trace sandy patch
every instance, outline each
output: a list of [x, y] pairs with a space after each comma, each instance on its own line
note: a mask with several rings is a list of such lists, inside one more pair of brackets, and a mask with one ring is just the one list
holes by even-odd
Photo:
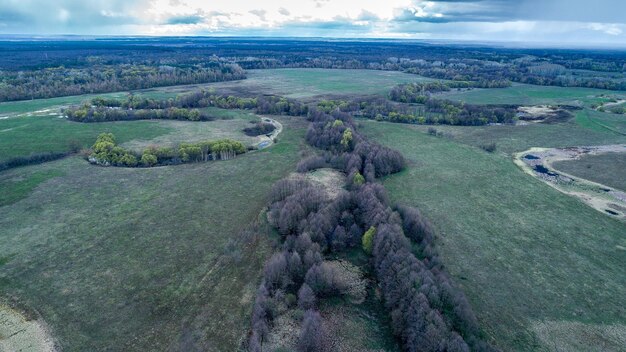
[[0, 305], [0, 351], [12, 351], [51, 352], [56, 351], [55, 345], [46, 325], [41, 319], [35, 320], [30, 320], [22, 314], [11, 308], [4, 305]]
[[526, 173], [543, 181], [563, 193], [577, 197], [588, 205], [604, 214], [626, 221], [626, 192], [563, 172], [553, 167], [554, 162], [566, 160], [575, 160], [584, 155], [594, 155], [606, 153], [626, 152], [626, 145], [606, 145], [602, 146], [596, 146], [561, 148], [542, 148], [534, 147], [526, 151], [514, 155], [514, 162]]

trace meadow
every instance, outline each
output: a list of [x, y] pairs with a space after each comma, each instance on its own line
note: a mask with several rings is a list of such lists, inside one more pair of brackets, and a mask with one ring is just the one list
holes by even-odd
[[[409, 128], [425, 132], [431, 127], [443, 133], [445, 137], [461, 143], [478, 147], [491, 143], [495, 143], [499, 152], [510, 154], [523, 151], [533, 147], [563, 147], [593, 145], [626, 143], [626, 136], [619, 131], [626, 129], [626, 119], [619, 120], [609, 114], [596, 112], [586, 109], [577, 112], [575, 117], [565, 122], [549, 124], [539, 123], [531, 123], [524, 125], [465, 126], [429, 126], [411, 125]], [[609, 123], [615, 123], [611, 129], [604, 126]]]
[[56, 116], [25, 116], [9, 118], [0, 120], [0, 161], [20, 156], [27, 156], [33, 153], [54, 152], [63, 152], [68, 151], [75, 147], [88, 148], [93, 144], [99, 133], [109, 132], [114, 134], [119, 144], [135, 149], [140, 152], [144, 148], [151, 145], [164, 145], [171, 146], [183, 142], [194, 142], [213, 139], [230, 138], [240, 141], [247, 145], [253, 145], [258, 139], [246, 136], [242, 131], [244, 127], [248, 127], [250, 122], [258, 119], [255, 115], [249, 112], [236, 110], [226, 110], [215, 108], [205, 108], [206, 112], [220, 119], [208, 122], [196, 122], [161, 120], [127, 121], [92, 123], [85, 123], [75, 122]]
[[[215, 351], [236, 350], [247, 332], [252, 300], [263, 263], [271, 251], [272, 236], [260, 216], [270, 185], [293, 170], [303, 143], [304, 125], [299, 119], [280, 118], [286, 127], [278, 144], [265, 150], [244, 155], [233, 160], [145, 169], [95, 167], [76, 156], [48, 163], [9, 170], [2, 173], [2, 192], [14, 193], [11, 205], [0, 207], [0, 288], [3, 297], [16, 297], [19, 305], [38, 311], [49, 325], [60, 346], [67, 351], [102, 350], [136, 350], [197, 349]], [[254, 222], [261, 223], [259, 236], [252, 236], [241, 231]], [[14, 187], [11, 182], [39, 183], [27, 192]]]
[[213, 83], [205, 86], [223, 89], [227, 88], [259, 94], [276, 94], [296, 99], [304, 99], [319, 96], [352, 95], [386, 95], [393, 86], [403, 83], [427, 81], [431, 79], [412, 74], [393, 71], [351, 69], [270, 69], [266, 70], [249, 70], [247, 79], [243, 81]]
[[[461, 137], [462, 129], [455, 129], [456, 135], [452, 138], [428, 136], [416, 126], [363, 121], [363, 130], [372, 138], [403, 153], [411, 166], [401, 173], [388, 177], [383, 182], [394, 202], [419, 207], [435, 225], [440, 250], [447, 268], [468, 296], [482, 326], [495, 345], [505, 350], [526, 351], [578, 350], [599, 351], [620, 351], [626, 335], [626, 313], [623, 303], [623, 288], [626, 283], [622, 268], [625, 260], [624, 224], [605, 215], [523, 173], [512, 161], [508, 153], [489, 153], [461, 141], [477, 139], [472, 127], [463, 127], [471, 136]], [[508, 152], [537, 142], [524, 140], [529, 135], [542, 135], [541, 139], [555, 138], [552, 144], [576, 144], [580, 142], [549, 129], [553, 125], [533, 125], [519, 136], [512, 130], [495, 132], [492, 137], [487, 129], [495, 126], [477, 128], [482, 135], [480, 139], [497, 140], [498, 133], [503, 133], [500, 143], [506, 138], [522, 140], [507, 147]], [[595, 135], [595, 143], [604, 144], [607, 133]], [[594, 142], [588, 135], [586, 142]]]
[[541, 86], [522, 84], [514, 84], [510, 87], [493, 89], [477, 89], [454, 91], [441, 94], [440, 96], [448, 99], [462, 101], [473, 104], [517, 104], [524, 105], [557, 104], [586, 105], [605, 100], [600, 95], [607, 95], [619, 97], [624, 97], [626, 93], [622, 92], [588, 88], [545, 86]]

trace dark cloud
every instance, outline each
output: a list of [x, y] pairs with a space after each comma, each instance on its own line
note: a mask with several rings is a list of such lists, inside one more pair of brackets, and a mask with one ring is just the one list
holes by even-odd
[[200, 15], [196, 14], [197, 15], [178, 16], [174, 16], [167, 19], [166, 24], [172, 25], [183, 24], [196, 24], [204, 22], [204, 17]]
[[278, 9], [278, 11], [281, 15], [288, 16], [290, 15], [290, 12], [286, 9], [281, 7], [281, 8]]

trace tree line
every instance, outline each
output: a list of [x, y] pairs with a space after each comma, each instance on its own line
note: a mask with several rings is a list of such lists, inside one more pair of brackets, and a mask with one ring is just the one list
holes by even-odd
[[8, 101], [47, 98], [62, 96], [110, 92], [176, 85], [216, 82], [242, 79], [246, 78], [245, 72], [238, 64], [214, 61], [203, 64], [187, 65], [151, 65], [139, 64], [93, 65], [82, 68], [51, 67], [37, 70], [19, 71], [3, 71], [0, 75], [0, 101]]
[[176, 147], [159, 147], [153, 146], [146, 149], [140, 154], [131, 151], [117, 145], [114, 135], [111, 133], [101, 133], [92, 147], [92, 152], [88, 157], [89, 163], [106, 166], [141, 167], [149, 167], [167, 165], [174, 165], [184, 163], [203, 162], [211, 160], [226, 160], [235, 158], [237, 155], [245, 153], [247, 149], [242, 143], [234, 140], [226, 139], [193, 143], [182, 143]]
[[297, 346], [298, 351], [331, 351], [334, 347], [332, 333], [326, 328], [323, 315], [318, 310], [320, 300], [346, 295], [348, 285], [325, 257], [360, 247], [371, 256], [371, 264], [383, 294], [385, 305], [391, 317], [393, 331], [406, 351], [494, 351], [492, 347], [483, 341], [476, 319], [464, 295], [449, 279], [436, 251], [434, 231], [427, 219], [417, 209], [406, 207], [391, 207], [383, 186], [375, 182], [376, 178], [400, 171], [405, 167], [405, 161], [400, 153], [369, 141], [359, 133], [350, 114], [335, 109], [330, 114], [312, 107], [307, 115], [310, 122], [306, 137], [308, 143], [322, 150], [321, 155], [304, 159], [298, 165], [298, 171], [303, 172], [322, 167], [332, 167], [348, 174], [347, 190], [331, 198], [322, 187], [303, 178], [289, 178], [278, 181], [272, 188], [269, 197], [268, 219], [284, 239], [280, 250], [269, 259], [263, 270], [263, 279], [257, 291], [251, 319], [251, 328], [246, 348], [250, 351], [262, 351], [276, 319], [283, 308], [298, 309], [303, 312]]

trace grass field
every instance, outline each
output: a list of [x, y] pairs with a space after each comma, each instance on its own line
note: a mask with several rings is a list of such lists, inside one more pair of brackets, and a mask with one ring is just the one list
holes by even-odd
[[[242, 229], [258, 217], [272, 183], [294, 169], [303, 143], [304, 125], [301, 119], [278, 118], [286, 126], [278, 144], [263, 151], [247, 154], [230, 161], [192, 164], [144, 169], [95, 167], [76, 157], [7, 171], [2, 173], [1, 193], [15, 193], [12, 204], [0, 207], [0, 297], [16, 297], [21, 305], [40, 311], [63, 349], [67, 351], [103, 350], [188, 350], [235, 351], [248, 328], [251, 306], [263, 262], [271, 251], [270, 236], [247, 238], [239, 235]], [[9, 184], [22, 180], [38, 184], [27, 193]], [[53, 176], [41, 180], [41, 174]]]
[[[626, 337], [626, 310], [623, 299], [623, 289], [626, 285], [623, 267], [626, 257], [625, 225], [605, 215], [525, 174], [513, 164], [510, 155], [502, 153], [487, 153], [478, 148], [457, 142], [458, 136], [452, 139], [428, 136], [413, 126], [365, 121], [363, 129], [369, 136], [386, 145], [401, 151], [407, 157], [410, 166], [407, 170], [384, 179], [384, 183], [393, 201], [420, 207], [432, 221], [438, 233], [438, 245], [448, 270], [467, 295], [487, 335], [502, 349], [518, 351], [554, 351], [556, 346], [575, 346], [574, 350], [597, 351], [621, 351]], [[547, 132], [561, 143], [568, 143], [567, 138]], [[509, 146], [514, 150], [531, 141]], [[596, 144], [606, 143], [601, 138]]]
[[333, 69], [268, 69], [264, 70], [248, 70], [248, 79], [241, 81], [224, 82], [208, 84], [204, 87], [213, 87], [217, 89], [229, 89], [257, 94], [276, 94], [294, 98], [309, 98], [317, 96], [354, 95], [364, 95], [377, 94], [386, 96], [391, 88], [396, 85], [402, 83], [425, 81], [430, 79], [416, 75], [393, 71], [367, 70]]
[[438, 96], [454, 100], [458, 100], [474, 104], [513, 104], [528, 105], [551, 104], [574, 104], [581, 103], [587, 105], [604, 100], [598, 97], [603, 94], [614, 96], [626, 96], [626, 92], [615, 91], [587, 88], [578, 88], [547, 86], [541, 86], [521, 84], [515, 84], [509, 88], [486, 89], [476, 89], [464, 91], [452, 91]]
[[215, 108], [204, 109], [215, 116], [224, 119], [207, 122], [193, 122], [164, 120], [160, 121], [132, 121], [97, 123], [80, 123], [53, 116], [30, 116], [14, 117], [0, 120], [0, 161], [19, 156], [26, 156], [32, 153], [49, 152], [60, 152], [70, 150], [70, 143], [76, 143], [84, 147], [90, 147], [100, 132], [112, 132], [120, 144], [140, 151], [148, 145], [172, 145], [183, 142], [193, 142], [204, 140], [227, 138], [235, 139], [247, 144], [253, 144], [258, 138], [246, 136], [241, 130], [250, 125], [249, 121], [257, 119], [256, 115], [249, 112], [236, 110], [226, 110]]
[[27, 116], [25, 117], [17, 117], [0, 120], [0, 162], [18, 156], [27, 156], [32, 153], [49, 152], [61, 152], [70, 150], [70, 143], [76, 143], [84, 147], [88, 147], [92, 145], [100, 132], [112, 132], [120, 144], [138, 138], [151, 139], [174, 132], [171, 126], [161, 121], [140, 121], [93, 123], [83, 123], [73, 122], [66, 119], [52, 116]]
[[577, 111], [575, 118], [567, 122], [551, 124], [533, 123], [522, 125], [472, 126], [433, 126], [405, 125], [406, 128], [427, 132], [428, 128], [433, 127], [444, 133], [445, 137], [461, 143], [471, 145], [476, 147], [494, 142], [497, 146], [497, 151], [509, 154], [526, 150], [532, 147], [562, 147], [626, 143], [626, 135], [621, 134], [620, 130], [626, 130], [626, 119], [618, 120], [614, 115], [586, 110]]
[[603, 184], [626, 192], [626, 153], [607, 153], [596, 155], [585, 155], [576, 160], [572, 160], [560, 161], [553, 163], [554, 167], [559, 170], [570, 174], [579, 177]]

